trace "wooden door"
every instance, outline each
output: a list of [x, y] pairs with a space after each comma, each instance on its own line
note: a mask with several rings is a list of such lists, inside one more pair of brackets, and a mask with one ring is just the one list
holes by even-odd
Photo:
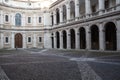
[[15, 35], [15, 48], [22, 48], [22, 35], [19, 33]]

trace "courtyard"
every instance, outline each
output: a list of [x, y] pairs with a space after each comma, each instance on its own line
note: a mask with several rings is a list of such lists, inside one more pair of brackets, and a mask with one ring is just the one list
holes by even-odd
[[102, 52], [96, 51], [88, 51], [70, 50], [66, 50], [48, 49], [38, 49], [32, 48], [30, 49], [26, 49], [8, 50], [4, 49], [0, 50], [0, 80], [120, 80], [120, 54], [119, 52], [109, 51]]

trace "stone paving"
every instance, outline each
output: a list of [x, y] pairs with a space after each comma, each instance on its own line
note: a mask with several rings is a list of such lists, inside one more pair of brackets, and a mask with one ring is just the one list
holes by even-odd
[[0, 80], [120, 80], [120, 53], [118, 52], [110, 52], [112, 51], [107, 52], [89, 51], [70, 50], [64, 50], [46, 49], [19, 49], [17, 50], [0, 50]]

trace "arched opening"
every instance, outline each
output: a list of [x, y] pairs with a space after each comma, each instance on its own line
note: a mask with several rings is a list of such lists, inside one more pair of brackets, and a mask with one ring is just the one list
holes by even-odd
[[86, 49], [86, 36], [85, 29], [83, 27], [79, 29], [80, 37], [80, 49]]
[[114, 23], [112, 22], [110, 22], [106, 24], [105, 27], [105, 40], [106, 46], [106, 50], [116, 50], [117, 49], [117, 45], [116, 32], [116, 27]]
[[95, 25], [94, 24], [91, 28], [91, 49], [96, 50], [100, 49], [99, 48], [99, 30], [97, 26]]
[[56, 32], [56, 40], [57, 48], [60, 48], [60, 37], [59, 32]]
[[66, 49], [67, 47], [67, 34], [65, 30], [63, 32], [63, 48]]
[[23, 38], [21, 34], [19, 33], [18, 32], [15, 36], [15, 48], [22, 48], [23, 44], [22, 46], [23, 42]]
[[52, 46], [53, 49], [54, 47], [54, 37], [52, 36], [54, 36], [52, 32], [51, 36]]
[[71, 19], [74, 19], [75, 17], [75, 5], [74, 1], [71, 1], [70, 4], [70, 13]]
[[65, 22], [67, 18], [67, 16], [66, 18], [67, 14], [66, 5], [63, 5], [63, 21]]
[[15, 16], [15, 25], [17, 26], [21, 26], [21, 14], [17, 13]]
[[70, 31], [70, 36], [71, 40], [70, 38], [71, 42], [71, 49], [75, 49], [75, 31], [76, 30], [72, 29]]
[[59, 12], [60, 14], [58, 7], [56, 10], [56, 23], [59, 24], [60, 22], [60, 16]]

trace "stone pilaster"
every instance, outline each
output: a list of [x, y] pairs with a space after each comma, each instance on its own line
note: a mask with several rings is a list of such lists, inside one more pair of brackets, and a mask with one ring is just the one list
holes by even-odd
[[56, 12], [54, 10], [53, 15], [54, 21], [54, 25], [56, 25], [57, 24], [56, 19]]
[[80, 41], [79, 30], [77, 29], [75, 29], [75, 36], [76, 40], [75, 38], [76, 42], [75, 40], [76, 44], [76, 49], [80, 49]]
[[70, 4], [67, 4], [67, 22], [69, 22], [70, 18]]
[[120, 19], [118, 19], [117, 22], [117, 50], [120, 51], [120, 26], [119, 28], [120, 24]]
[[62, 25], [63, 19], [63, 8], [61, 6], [60, 11], [60, 22]]
[[75, 17], [77, 21], [80, 15], [79, 11], [79, 7], [80, 3], [79, 5], [79, 0], [75, 0]]
[[14, 43], [15, 39], [15, 34], [16, 33], [12, 32], [11, 37], [11, 48], [15, 48], [15, 41]]
[[[36, 26], [38, 21], [37, 16], [36, 18], [36, 14], [34, 14], [33, 21], [33, 26]], [[39, 17], [38, 16], [38, 18], [39, 18]]]
[[103, 10], [105, 9], [105, 0], [98, 0], [99, 2], [99, 15], [103, 14]]
[[22, 19], [21, 23], [22, 21], [22, 26], [25, 26], [26, 21], [25, 16], [25, 14], [22, 14]]
[[89, 50], [91, 49], [91, 33], [89, 27], [90, 26], [86, 26], [86, 49]]
[[104, 28], [102, 23], [100, 23], [99, 26], [99, 45], [100, 43], [99, 47], [100, 45], [100, 50], [103, 51], [105, 50], [105, 39]]
[[0, 31], [1, 36], [0, 40], [1, 38], [0, 42], [1, 40], [0, 44], [1, 42], [1, 48], [5, 47], [4, 46], [4, 40], [3, 42], [4, 38], [4, 34], [1, 32]]
[[[4, 21], [3, 16], [3, 12], [4, 11], [0, 10], [0, 24], [3, 24], [3, 19]], [[3, 26], [4, 25], [0, 25], [1, 29]]]
[[91, 8], [91, 4], [90, 0], [85, 0], [85, 7], [86, 17], [90, 17], [89, 16], [92, 12]]
[[118, 10], [120, 10], [120, 0], [116, 0], [117, 11]]
[[57, 48], [56, 41], [56, 33], [54, 31], [54, 48], [56, 49]]
[[12, 13], [11, 16], [11, 22], [14, 27], [15, 25], [15, 13]]
[[70, 36], [70, 32], [71, 31], [67, 30], [67, 49], [71, 49], [71, 43]]
[[33, 47], [38, 47], [36, 45], [37, 41], [36, 38], [36, 34], [34, 33], [33, 37], [34, 35], [33, 43]]
[[61, 30], [60, 33], [60, 49], [63, 49], [63, 35]]
[[27, 44], [26, 40], [27, 42], [26, 36], [25, 32], [24, 34], [23, 32], [23, 48], [28, 48], [25, 46], [27, 45], [26, 42]]

